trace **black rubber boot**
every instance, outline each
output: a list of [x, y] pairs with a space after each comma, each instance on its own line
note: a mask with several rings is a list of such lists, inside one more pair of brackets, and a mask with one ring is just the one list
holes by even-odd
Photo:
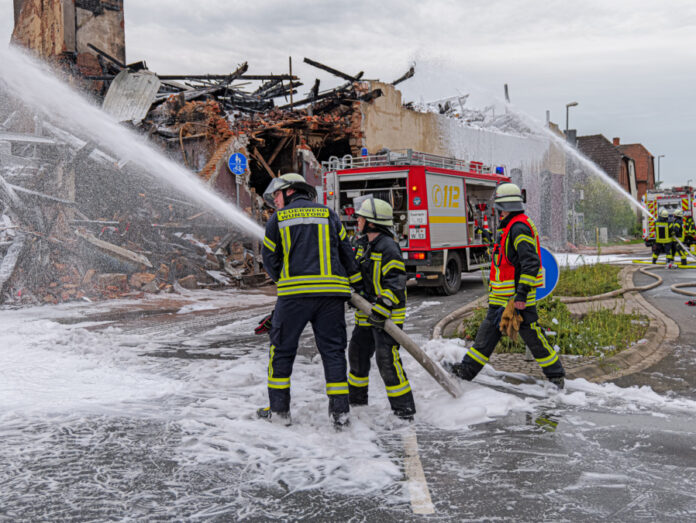
[[403, 420], [411, 422], [414, 421], [415, 409], [407, 408], [403, 408], [401, 409], [394, 409], [393, 411], [394, 415]]
[[263, 419], [267, 421], [275, 423], [277, 422], [282, 425], [287, 426], [291, 425], [291, 417], [289, 411], [281, 412], [274, 412], [270, 410], [270, 407], [258, 408], [256, 412], [258, 418]]
[[444, 368], [452, 374], [463, 380], [470, 381], [476, 376], [477, 372], [461, 362], [459, 363], [451, 364], [447, 363], [443, 364]]
[[559, 389], [564, 389], [565, 383], [564, 377], [563, 376], [559, 376], [557, 377], [549, 377], [548, 380], [555, 385]]
[[331, 412], [330, 416], [333, 422], [334, 429], [338, 432], [342, 431], [350, 426], [350, 418], [348, 412], [341, 413], [335, 412]]

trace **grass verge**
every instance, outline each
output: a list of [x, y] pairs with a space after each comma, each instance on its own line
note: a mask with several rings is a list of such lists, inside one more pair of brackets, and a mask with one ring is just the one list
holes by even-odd
[[617, 277], [622, 268], [616, 265], [600, 264], [584, 265], [584, 264], [573, 269], [569, 268], [563, 268], [560, 273], [559, 281], [554, 291], [555, 294], [561, 296], [592, 296], [616, 290], [621, 287]]
[[[589, 313], [580, 320], [573, 317], [566, 305], [552, 297], [542, 301], [537, 305], [540, 318], [538, 324], [547, 329], [547, 336], [551, 344], [559, 346], [561, 354], [603, 357], [608, 357], [625, 349], [645, 336], [649, 325], [648, 319], [637, 314], [616, 313], [605, 309]], [[465, 339], [473, 339], [486, 313], [488, 308], [478, 308], [465, 322], [461, 337]], [[512, 342], [508, 337], [503, 337], [497, 347], [496, 351], [511, 353], [523, 353], [526, 347], [519, 337], [517, 342]]]

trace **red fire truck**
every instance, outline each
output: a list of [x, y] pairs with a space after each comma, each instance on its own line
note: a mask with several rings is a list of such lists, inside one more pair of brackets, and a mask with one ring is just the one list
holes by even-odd
[[487, 245], [479, 229], [495, 234], [497, 223], [491, 204], [496, 184], [509, 180], [504, 166], [489, 166], [477, 161], [466, 161], [406, 150], [368, 156], [333, 158], [323, 164], [323, 202], [336, 211], [348, 230], [354, 230], [356, 201], [369, 194], [389, 202], [394, 210], [395, 231], [403, 252], [408, 275], [422, 286], [438, 287], [445, 295], [455, 294], [460, 288], [462, 271], [473, 271], [490, 264]]

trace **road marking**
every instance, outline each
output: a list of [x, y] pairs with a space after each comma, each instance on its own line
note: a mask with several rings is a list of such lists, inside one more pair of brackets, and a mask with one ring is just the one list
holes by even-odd
[[405, 470], [412, 508], [414, 514], [433, 514], [435, 511], [434, 506], [431, 500], [430, 494], [418, 452], [418, 446], [416, 432], [411, 429], [402, 436], [406, 455], [405, 460]]

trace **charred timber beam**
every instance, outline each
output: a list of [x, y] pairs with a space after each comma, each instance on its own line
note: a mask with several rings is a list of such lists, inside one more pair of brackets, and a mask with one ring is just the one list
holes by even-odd
[[[228, 75], [158, 75], [158, 78], [163, 81], [186, 80], [224, 80], [230, 77]], [[235, 79], [242, 80], [270, 80], [274, 79], [285, 80], [298, 80], [297, 76], [285, 74], [279, 75], [251, 75], [243, 74]], [[116, 75], [95, 75], [93, 76], [85, 76], [85, 79], [92, 80], [109, 81], [114, 79]]]
[[264, 83], [255, 91], [251, 94], [254, 96], [263, 96], [265, 92], [266, 92], [277, 86], [277, 85], [283, 81], [280, 79], [273, 79]]
[[59, 198], [45, 194], [40, 192], [27, 189], [23, 187], [11, 184], [7, 185], [12, 188], [13, 191], [21, 193], [38, 198], [44, 200], [69, 206], [73, 206], [77, 205], [76, 202]]
[[82, 233], [79, 231], [75, 231], [76, 235], [84, 240], [98, 249], [116, 257], [140, 264], [152, 269], [153, 266], [149, 260], [144, 256], [124, 248], [99, 239], [88, 233]]
[[354, 82], [359, 80], [362, 76], [364, 72], [360, 72], [357, 76], [352, 76], [330, 67], [305, 57], [304, 62], [310, 65], [328, 72], [334, 75], [349, 81]]
[[104, 51], [100, 49], [94, 45], [88, 42], [87, 46], [94, 51], [116, 65], [121, 69], [124, 69], [128, 66]]
[[279, 109], [286, 109], [291, 107], [291, 105], [296, 106], [301, 105], [323, 99], [338, 95], [350, 87], [351, 87], [351, 83], [347, 85], [344, 85], [322, 94], [320, 94], [316, 97], [310, 97], [294, 102], [294, 104], [287, 104], [279, 107]]
[[275, 178], [276, 176], [273, 172], [272, 170], [259, 151], [255, 148], [254, 149], [252, 155], [259, 161], [270, 176], [271, 178]]
[[317, 99], [317, 98], [319, 94], [319, 90], [320, 80], [317, 78], [310, 92], [311, 97], [315, 99]]
[[414, 76], [415, 72], [415, 67], [411, 66], [409, 70], [403, 75], [397, 79], [390, 84], [394, 86]]
[[[26, 243], [26, 236], [23, 234], [18, 234], [0, 263], [0, 291], [4, 290], [5, 285], [11, 278], [25, 249]], [[2, 299], [2, 294], [0, 294], [0, 302]]]

